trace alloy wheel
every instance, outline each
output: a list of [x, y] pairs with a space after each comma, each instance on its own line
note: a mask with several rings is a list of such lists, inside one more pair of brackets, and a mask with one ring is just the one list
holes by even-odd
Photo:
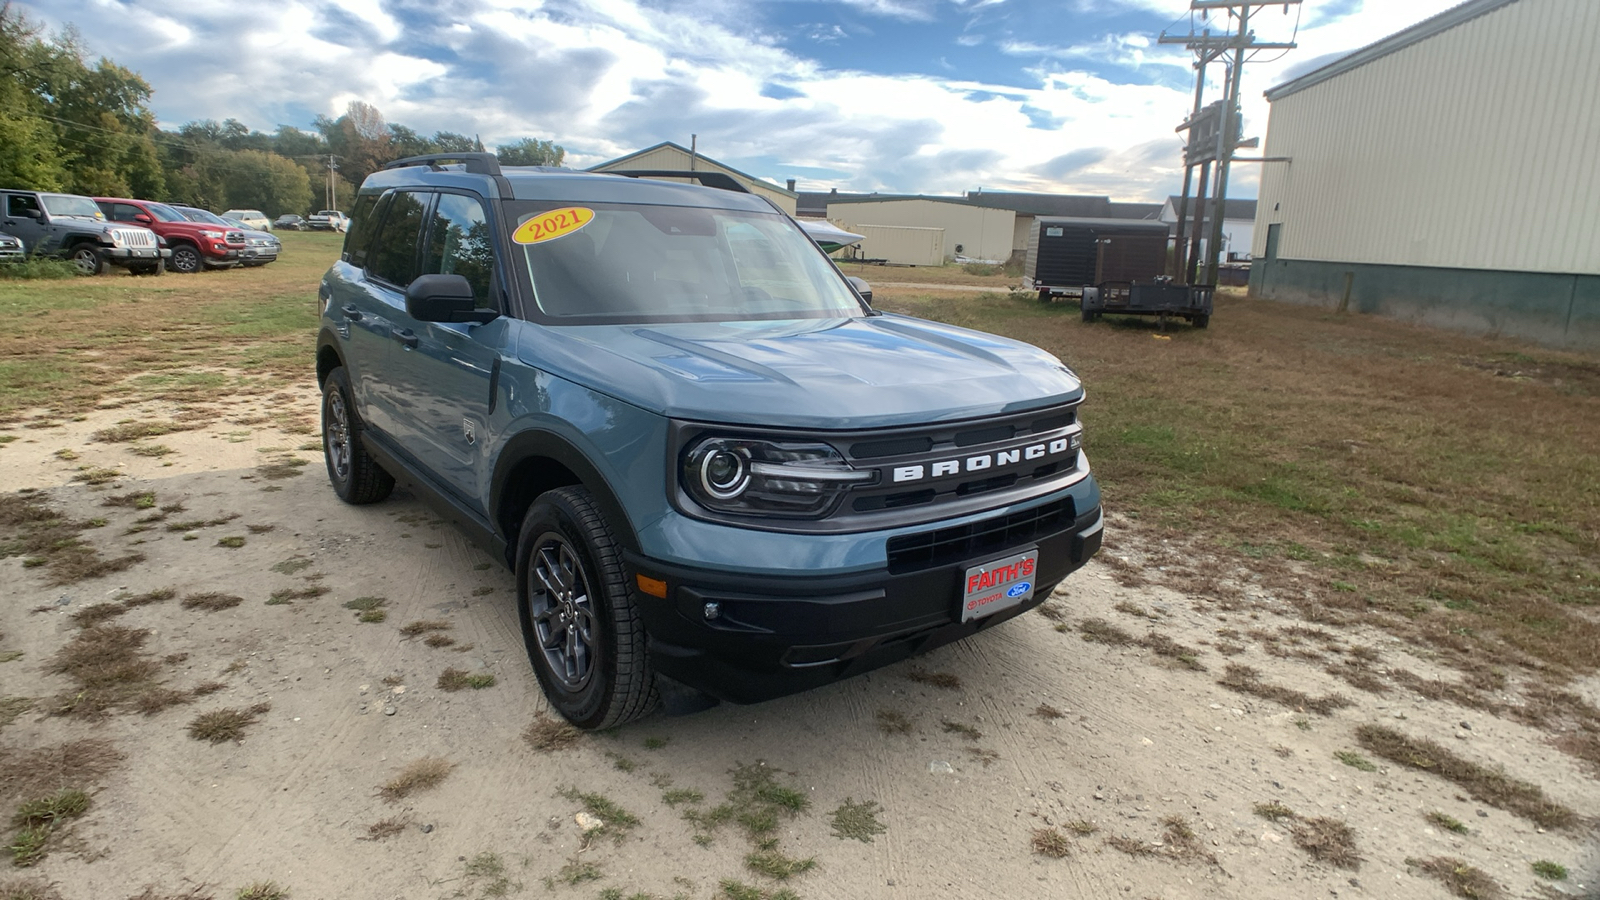
[[551, 675], [568, 691], [582, 690], [593, 676], [598, 635], [595, 612], [590, 593], [590, 581], [576, 549], [564, 536], [553, 531], [540, 536], [535, 545], [529, 568], [528, 605], [537, 640]]

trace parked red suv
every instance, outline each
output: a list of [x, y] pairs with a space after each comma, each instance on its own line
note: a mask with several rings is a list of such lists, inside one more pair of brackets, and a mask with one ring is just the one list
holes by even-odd
[[139, 224], [154, 231], [170, 245], [173, 254], [166, 264], [170, 270], [181, 273], [192, 273], [207, 269], [231, 268], [239, 262], [241, 252], [247, 247], [243, 232], [236, 229], [225, 229], [206, 223], [193, 222], [165, 204], [133, 199], [95, 197], [95, 201], [109, 220]]

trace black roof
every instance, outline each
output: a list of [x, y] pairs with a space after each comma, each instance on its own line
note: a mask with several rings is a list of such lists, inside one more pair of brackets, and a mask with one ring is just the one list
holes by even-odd
[[972, 204], [989, 208], [1008, 209], [1027, 215], [1084, 218], [1114, 218], [1111, 198], [1104, 196], [1080, 195], [1065, 195], [1038, 193], [981, 191], [967, 192], [966, 200]]
[[[1257, 211], [1257, 199], [1242, 199], [1228, 198], [1224, 207], [1224, 220], [1233, 219], [1255, 220]], [[1210, 205], [1209, 197], [1204, 200], [1199, 198], [1190, 198], [1189, 207], [1189, 216], [1191, 220], [1202, 202], [1206, 210], [1206, 218], [1209, 219]], [[1176, 212], [1182, 199], [1178, 196], [1169, 196], [1168, 201]]]

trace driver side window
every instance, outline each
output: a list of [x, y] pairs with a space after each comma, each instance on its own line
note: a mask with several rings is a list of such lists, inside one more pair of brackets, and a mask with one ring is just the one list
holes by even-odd
[[29, 211], [37, 211], [39, 206], [35, 198], [27, 195], [7, 195], [7, 215], [15, 217], [26, 217]]
[[456, 274], [464, 276], [472, 288], [476, 308], [497, 308], [491, 289], [495, 264], [494, 241], [481, 202], [470, 196], [446, 193], [441, 195], [431, 221], [423, 267], [420, 274]]

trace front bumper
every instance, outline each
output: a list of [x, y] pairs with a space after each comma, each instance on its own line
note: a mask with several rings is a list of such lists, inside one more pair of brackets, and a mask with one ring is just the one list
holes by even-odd
[[[737, 703], [757, 702], [813, 688], [874, 669], [961, 639], [1016, 616], [1044, 602], [1056, 584], [1091, 558], [1100, 546], [1104, 519], [1098, 505], [1079, 513], [1070, 497], [1047, 505], [959, 528], [930, 528], [926, 545], [895, 555], [881, 568], [841, 575], [801, 576], [735, 574], [684, 567], [630, 555], [631, 568], [643, 576], [664, 580], [669, 585], [665, 600], [635, 592], [635, 601], [645, 622], [656, 672], [718, 698]], [[1039, 558], [1034, 598], [1014, 608], [964, 623], [960, 621], [961, 583], [968, 567], [1005, 557], [1027, 547], [1037, 547]], [[716, 604], [716, 617], [707, 617], [707, 604]]]
[[20, 246], [0, 246], [0, 263], [13, 263], [25, 261], [27, 255], [25, 250]]

